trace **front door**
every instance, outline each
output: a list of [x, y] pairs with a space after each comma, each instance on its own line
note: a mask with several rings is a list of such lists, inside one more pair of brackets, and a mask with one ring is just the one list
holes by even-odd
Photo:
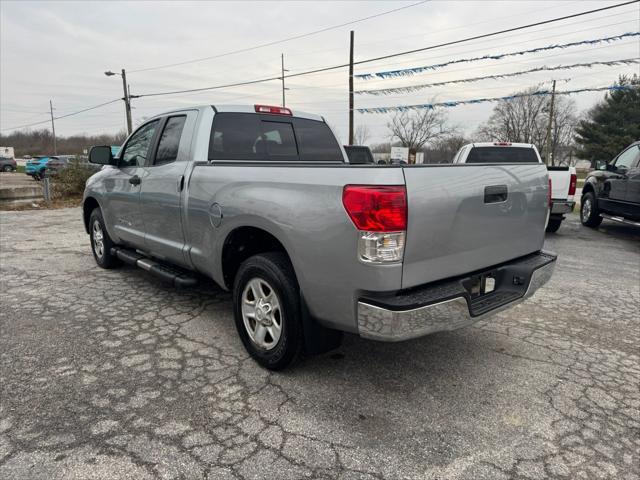
[[628, 179], [628, 174], [630, 169], [635, 162], [638, 151], [638, 146], [631, 146], [618, 155], [611, 164], [607, 173], [607, 178], [604, 183], [602, 201], [604, 208], [614, 214], [625, 215], [625, 203], [627, 195]]
[[144, 218], [141, 214], [139, 202], [140, 198], [140, 187], [144, 173], [144, 166], [151, 151], [160, 121], [154, 120], [138, 128], [128, 140], [120, 154], [117, 172], [109, 178], [107, 188], [110, 192], [108, 214], [112, 216], [108, 221], [114, 228], [114, 233], [117, 237], [116, 241], [144, 250]]
[[163, 119], [160, 129], [158, 144], [146, 166], [141, 186], [140, 206], [145, 222], [145, 250], [155, 257], [168, 260], [176, 264], [184, 266], [188, 265], [184, 253], [184, 239], [181, 208], [185, 182], [185, 172], [189, 159], [192, 135], [197, 117], [197, 110], [181, 113], [177, 113]]

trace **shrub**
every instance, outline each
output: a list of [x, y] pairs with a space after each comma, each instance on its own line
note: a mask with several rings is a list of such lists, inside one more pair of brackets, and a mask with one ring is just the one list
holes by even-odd
[[96, 172], [95, 168], [86, 163], [75, 160], [70, 162], [68, 166], [60, 171], [52, 178], [53, 188], [53, 194], [54, 198], [65, 198], [82, 195], [84, 190], [87, 179]]

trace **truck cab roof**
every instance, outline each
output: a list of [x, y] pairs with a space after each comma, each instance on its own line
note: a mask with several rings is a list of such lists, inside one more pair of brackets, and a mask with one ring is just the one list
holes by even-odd
[[[190, 106], [165, 112], [154, 116], [153, 118], [165, 116], [174, 113], [183, 112], [187, 110], [205, 110], [213, 108], [215, 113], [242, 113], [265, 114], [270, 114], [276, 116], [286, 116], [314, 120], [324, 122], [326, 123], [324, 118], [320, 115], [282, 107], [271, 107], [263, 105], [249, 105], [227, 104], [218, 104], [212, 105], [208, 105]], [[272, 113], [261, 111], [257, 111], [257, 107], [267, 107], [275, 109], [285, 110], [291, 113]]]

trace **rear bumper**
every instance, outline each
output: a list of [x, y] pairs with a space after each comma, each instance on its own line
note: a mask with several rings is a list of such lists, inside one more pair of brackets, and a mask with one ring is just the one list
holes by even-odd
[[[415, 338], [439, 331], [455, 330], [469, 325], [521, 302], [532, 295], [551, 278], [555, 265], [557, 255], [547, 252], [540, 252], [497, 266], [486, 271], [409, 290], [388, 294], [365, 294], [359, 301], [357, 307], [358, 327], [360, 336], [374, 340], [394, 342]], [[470, 283], [479, 276], [490, 273], [495, 280], [495, 291], [481, 296], [472, 296], [469, 290]]]
[[569, 213], [573, 211], [575, 205], [575, 201], [559, 200], [553, 200], [552, 198], [552, 203], [551, 214], [564, 214]]

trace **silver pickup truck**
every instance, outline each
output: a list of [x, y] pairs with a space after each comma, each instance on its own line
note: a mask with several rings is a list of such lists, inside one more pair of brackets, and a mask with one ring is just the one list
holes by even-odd
[[245, 348], [260, 364], [270, 369], [283, 369], [303, 353], [318, 353], [338, 346], [343, 331], [380, 341], [400, 341], [439, 331], [457, 329], [528, 298], [551, 277], [557, 256], [542, 251], [545, 225], [549, 211], [549, 186], [546, 168], [541, 163], [436, 165], [349, 165], [344, 151], [321, 116], [261, 105], [246, 107], [212, 105], [169, 112], [146, 121], [126, 140], [116, 159], [107, 145], [92, 148], [89, 161], [106, 166], [88, 180], [83, 201], [84, 222], [98, 266], [112, 268], [123, 262], [140, 267], [178, 286], [193, 286], [200, 274], [211, 278], [222, 288], [233, 292], [235, 323]]

